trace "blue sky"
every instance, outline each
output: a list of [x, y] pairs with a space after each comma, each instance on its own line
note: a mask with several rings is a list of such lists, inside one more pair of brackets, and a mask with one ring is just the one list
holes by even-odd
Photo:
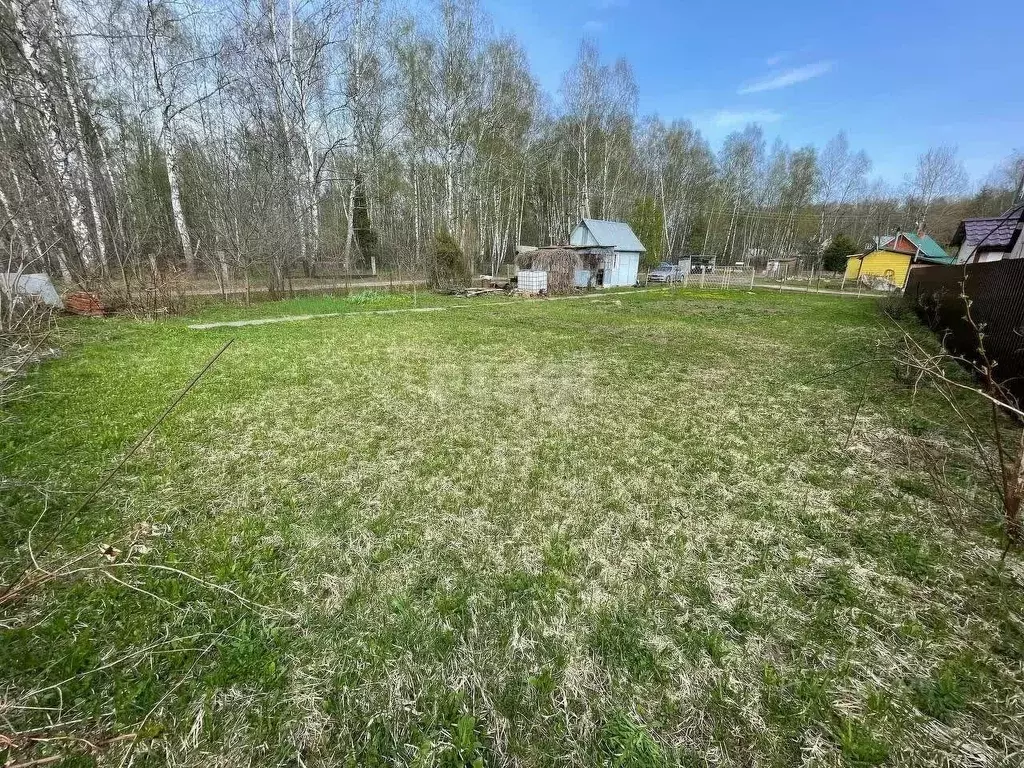
[[663, 119], [687, 118], [694, 122], [717, 149], [722, 137], [750, 121], [762, 123], [769, 141], [778, 136], [794, 147], [811, 143], [820, 147], [841, 129], [846, 129], [852, 147], [867, 150], [873, 161], [872, 174], [897, 185], [913, 167], [918, 155], [932, 145], [955, 144], [973, 182], [981, 181], [999, 161], [1024, 145], [1024, 87], [1019, 50], [1024, 41], [1024, 11], [1008, 0], [989, 0], [978, 3], [826, 0], [786, 2], [681, 2], [646, 0], [483, 0], [497, 31], [514, 32], [526, 49], [534, 72], [544, 89], [556, 96], [563, 72], [572, 64], [581, 37], [595, 39], [606, 62], [623, 55], [631, 62], [638, 85], [640, 114], [658, 113]]

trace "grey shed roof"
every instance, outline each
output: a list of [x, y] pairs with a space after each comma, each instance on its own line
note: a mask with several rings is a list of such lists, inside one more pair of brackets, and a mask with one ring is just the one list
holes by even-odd
[[1013, 245], [1017, 226], [1024, 216], [1024, 205], [1012, 209], [1000, 217], [971, 218], [963, 220], [953, 239], [953, 244], [958, 245], [962, 243], [969, 246], [981, 244], [985, 248], [1007, 248]]
[[600, 246], [611, 246], [617, 250], [647, 252], [645, 248], [628, 224], [624, 222], [592, 219], [583, 218], [582, 222], [588, 228], [595, 239]]

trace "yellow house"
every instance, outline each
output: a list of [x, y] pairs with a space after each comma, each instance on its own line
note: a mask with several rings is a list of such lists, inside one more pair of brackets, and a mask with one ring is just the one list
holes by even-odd
[[911, 256], [903, 254], [881, 250], [876, 250], [862, 256], [852, 256], [848, 258], [845, 276], [846, 280], [856, 280], [863, 276], [868, 276], [880, 278], [901, 288], [905, 285], [910, 268]]
[[850, 256], [847, 261], [845, 280], [858, 280], [862, 277], [870, 277], [884, 280], [900, 288], [904, 288], [913, 263], [953, 264], [955, 260], [951, 257], [928, 235], [901, 232], [894, 237], [882, 240], [879, 247], [866, 254]]

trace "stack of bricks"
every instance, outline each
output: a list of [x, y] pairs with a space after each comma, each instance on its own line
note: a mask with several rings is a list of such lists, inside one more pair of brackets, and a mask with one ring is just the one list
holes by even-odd
[[68, 293], [64, 298], [64, 303], [65, 307], [69, 312], [80, 315], [97, 316], [104, 316], [107, 312], [107, 308], [100, 300], [97, 294], [83, 291]]

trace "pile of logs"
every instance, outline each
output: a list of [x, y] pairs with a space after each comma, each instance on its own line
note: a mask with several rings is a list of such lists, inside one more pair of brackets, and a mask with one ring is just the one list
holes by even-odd
[[107, 314], [109, 308], [103, 304], [98, 295], [92, 292], [80, 291], [68, 293], [64, 298], [64, 305], [66, 310], [74, 314], [90, 316], [103, 316]]
[[489, 294], [504, 294], [509, 292], [509, 289], [505, 287], [497, 287], [493, 285], [488, 287], [471, 287], [455, 290], [448, 292], [452, 295], [464, 297], [471, 297]]

